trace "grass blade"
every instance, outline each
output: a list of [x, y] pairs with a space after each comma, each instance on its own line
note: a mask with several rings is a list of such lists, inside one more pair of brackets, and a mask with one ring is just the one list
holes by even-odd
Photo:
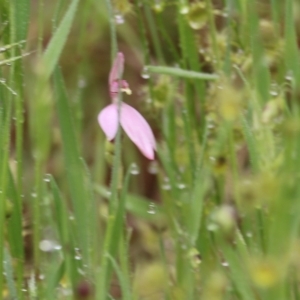
[[88, 258], [89, 239], [88, 226], [87, 204], [90, 199], [86, 184], [85, 185], [86, 180], [75, 135], [71, 112], [69, 107], [63, 79], [62, 75], [58, 69], [55, 73], [54, 79], [56, 102], [60, 125], [63, 143], [65, 164], [67, 169], [67, 176], [68, 184], [72, 200], [73, 207], [75, 215], [75, 220], [77, 236], [79, 240], [80, 249], [83, 255], [83, 260], [87, 262]]
[[66, 42], [68, 35], [70, 31], [73, 20], [74, 19], [79, 0], [73, 0], [70, 5], [65, 15], [49, 43], [47, 48], [42, 57], [43, 62], [44, 74], [45, 78], [49, 78], [53, 71], [59, 59], [61, 53]]
[[153, 66], [149, 65], [144, 67], [149, 71], [147, 72], [154, 73], [163, 74], [178, 77], [187, 78], [203, 80], [214, 80], [218, 78], [218, 76], [214, 74], [210, 74], [199, 72], [194, 71], [186, 70], [179, 68], [168, 67], [160, 66]]

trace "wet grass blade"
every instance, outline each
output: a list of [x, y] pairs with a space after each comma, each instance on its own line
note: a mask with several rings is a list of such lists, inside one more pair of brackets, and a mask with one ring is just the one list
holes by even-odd
[[90, 201], [84, 173], [83, 167], [75, 134], [72, 117], [70, 109], [62, 75], [60, 71], [56, 69], [54, 80], [56, 103], [60, 125], [63, 143], [64, 157], [67, 175], [68, 185], [72, 200], [75, 217], [76, 231], [79, 241], [80, 249], [82, 252], [84, 261], [88, 261], [88, 249], [89, 245], [88, 236], [88, 227], [87, 202]]
[[5, 248], [4, 251], [4, 267], [5, 275], [9, 292], [11, 299], [18, 300], [19, 298], [17, 294], [17, 291], [14, 279], [14, 272], [13, 268], [12, 261], [10, 254], [7, 248]]
[[54, 34], [48, 45], [46, 50], [43, 55], [42, 59], [43, 59], [44, 74], [45, 78], [49, 78], [55, 68], [67, 39], [69, 33], [71, 28], [72, 23], [74, 19], [79, 0], [73, 0], [70, 5], [61, 22]]
[[30, 0], [11, 0], [10, 2], [11, 10], [13, 10], [13, 16], [12, 23], [14, 27], [15, 25], [15, 40], [17, 41], [24, 40], [27, 36], [30, 12]]
[[160, 66], [155, 66], [147, 65], [149, 66], [145, 66], [145, 67], [149, 73], [155, 73], [168, 75], [176, 77], [187, 78], [203, 80], [216, 80], [218, 77], [218, 75], [205, 73], [187, 70], [186, 70], [179, 68], [168, 67]]

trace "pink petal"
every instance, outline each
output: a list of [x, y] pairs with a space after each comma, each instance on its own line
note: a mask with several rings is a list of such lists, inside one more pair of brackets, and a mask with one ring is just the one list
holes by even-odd
[[154, 151], [156, 148], [156, 144], [154, 136], [152, 131], [148, 123], [138, 111], [132, 107], [122, 102], [121, 111], [121, 124], [124, 130], [133, 142], [140, 150], [144, 155], [146, 157], [151, 160], [154, 159]]
[[117, 105], [115, 104], [111, 104], [107, 106], [99, 113], [98, 117], [98, 121], [100, 126], [104, 132], [108, 140], [111, 141], [116, 136], [118, 127], [118, 112]]
[[109, 83], [110, 87], [116, 81], [120, 79], [123, 73], [124, 67], [124, 57], [123, 53], [119, 52], [116, 57], [115, 59], [109, 75]]

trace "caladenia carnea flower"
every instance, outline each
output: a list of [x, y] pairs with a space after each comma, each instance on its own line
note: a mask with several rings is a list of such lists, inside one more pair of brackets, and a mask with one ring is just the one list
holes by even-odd
[[154, 152], [156, 149], [156, 142], [152, 131], [149, 125], [142, 115], [137, 110], [123, 102], [119, 103], [119, 93], [124, 92], [131, 94], [128, 83], [124, 80], [121, 80], [124, 68], [124, 54], [119, 52], [116, 57], [109, 75], [109, 86], [112, 103], [104, 108], [98, 115], [98, 121], [100, 126], [103, 130], [108, 140], [110, 141], [114, 139], [117, 133], [119, 120], [121, 126], [129, 137], [142, 153], [146, 157], [152, 161], [154, 158]]

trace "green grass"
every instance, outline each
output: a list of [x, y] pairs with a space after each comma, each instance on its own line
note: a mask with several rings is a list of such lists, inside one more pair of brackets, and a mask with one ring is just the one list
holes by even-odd
[[[300, 119], [299, 115], [300, 91], [299, 27], [300, 21], [300, 6], [297, 0], [244, 1], [240, 0], [215, 1], [119, 0], [93, 1], [64, 0], [48, 1], [11, 0], [0, 3], [0, 250], [0, 299], [67, 299], [228, 300], [300, 300], [300, 240]], [[119, 95], [119, 99], [137, 108], [153, 128], [157, 143], [156, 158], [152, 163], [142, 155], [120, 127], [113, 142], [106, 141], [97, 121], [97, 115], [110, 101], [108, 82], [110, 68], [118, 50], [125, 54], [125, 70], [123, 76], [129, 83], [133, 95]]]

